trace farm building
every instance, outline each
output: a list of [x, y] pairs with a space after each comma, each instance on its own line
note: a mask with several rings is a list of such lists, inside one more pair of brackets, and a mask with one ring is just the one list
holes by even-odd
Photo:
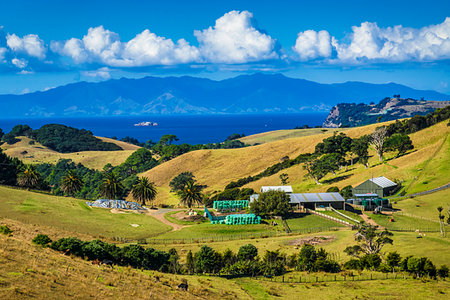
[[[291, 206], [295, 209], [302, 209], [306, 208], [311, 209], [325, 208], [330, 206], [336, 209], [343, 209], [345, 200], [340, 194], [336, 192], [337, 193], [295, 193], [289, 194], [290, 198], [290, 202]], [[259, 198], [259, 194], [255, 194], [250, 197], [250, 202], [251, 202]]]
[[353, 188], [353, 195], [360, 194], [377, 194], [381, 198], [390, 195], [397, 187], [396, 183], [382, 176], [383, 177], [378, 177], [369, 179], [357, 186]]
[[291, 186], [262, 186], [260, 190], [261, 193], [271, 191], [282, 191], [286, 193], [293, 193], [293, 190]]

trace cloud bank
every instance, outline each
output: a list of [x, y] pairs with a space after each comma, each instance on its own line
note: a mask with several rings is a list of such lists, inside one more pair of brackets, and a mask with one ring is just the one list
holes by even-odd
[[252, 13], [248, 11], [230, 11], [216, 20], [214, 25], [202, 30], [194, 30], [193, 35], [197, 40], [197, 45], [192, 45], [184, 39], [174, 40], [156, 34], [146, 29], [128, 41], [122, 41], [118, 33], [113, 32], [101, 26], [89, 28], [86, 34], [81, 38], [72, 37], [65, 40], [44, 42], [37, 34], [29, 34], [21, 37], [13, 33], [5, 34], [0, 26], [0, 71], [5, 69], [26, 74], [40, 68], [81, 69], [86, 76], [109, 78], [111, 68], [134, 68], [156, 66], [185, 65], [211, 65], [233, 66], [258, 64], [277, 65], [285, 62], [314, 63], [336, 65], [415, 62], [431, 62], [450, 59], [450, 17], [446, 18], [443, 23], [417, 28], [404, 27], [400, 25], [383, 28], [374, 23], [364, 22], [357, 26], [353, 26], [350, 33], [339, 41], [326, 30], [305, 30], [298, 33], [294, 44], [289, 51], [284, 50], [272, 36], [257, 27]]

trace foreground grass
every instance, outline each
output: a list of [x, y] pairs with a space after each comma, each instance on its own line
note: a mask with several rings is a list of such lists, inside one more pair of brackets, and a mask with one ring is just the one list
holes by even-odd
[[[0, 217], [10, 218], [31, 224], [40, 224], [55, 227], [64, 230], [88, 234], [92, 236], [114, 237], [118, 236], [121, 237], [138, 239], [147, 237], [169, 231], [171, 227], [162, 223], [151, 217], [146, 215], [133, 213], [127, 213], [113, 214], [107, 209], [88, 207], [83, 200], [66, 197], [60, 197], [14, 189], [0, 186]], [[131, 224], [138, 224], [138, 227], [131, 226]]]
[[[315, 215], [309, 214], [298, 214], [298, 218], [293, 218], [287, 219], [287, 223], [292, 231], [308, 229], [309, 228], [324, 228], [339, 227], [343, 227], [343, 225], [335, 222]], [[343, 217], [340, 218], [343, 219]]]

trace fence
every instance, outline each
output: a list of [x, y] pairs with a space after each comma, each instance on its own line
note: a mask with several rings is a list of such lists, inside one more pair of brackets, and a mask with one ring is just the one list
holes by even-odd
[[346, 215], [342, 213], [330, 206], [331, 210], [340, 215], [358, 224], [361, 222], [357, 220], [352, 218], [351, 217]]
[[313, 210], [307, 209], [305, 210], [310, 213], [315, 214], [321, 217], [326, 218], [333, 221], [340, 223], [347, 226], [352, 227], [353, 225], [346, 221], [344, 221], [340, 219], [324, 214], [318, 212]]
[[120, 237], [113, 237], [113, 240], [118, 242], [125, 243], [152, 244], [182, 244], [203, 243], [220, 242], [236, 240], [250, 239], [265, 238], [274, 237], [291, 236], [328, 231], [335, 231], [340, 229], [336, 227], [316, 227], [314, 228], [306, 228], [308, 229], [295, 230], [289, 233], [286, 233], [282, 231], [266, 232], [255, 233], [239, 234], [216, 236], [211, 236], [195, 238], [171, 239], [158, 239], [154, 238], [140, 239], [132, 239]]
[[268, 278], [266, 277], [257, 277], [258, 280], [263, 281], [267, 281], [281, 283], [296, 284], [330, 282], [360, 281], [381, 280], [409, 279], [414, 278], [406, 274], [388, 273], [381, 274], [377, 273], [369, 273], [371, 274], [349, 275], [344, 275], [340, 274], [332, 275], [324, 275], [320, 276], [308, 275], [302, 276], [288, 275], [277, 277]]
[[[402, 212], [398, 211], [400, 212], [395, 212], [392, 214], [397, 215], [401, 215], [413, 218], [421, 219], [424, 220], [436, 223], [440, 223], [438, 222], [440, 221], [433, 219], [421, 216], [419, 216], [404, 212]], [[447, 226], [449, 224], [445, 224], [445, 223], [443, 224]]]

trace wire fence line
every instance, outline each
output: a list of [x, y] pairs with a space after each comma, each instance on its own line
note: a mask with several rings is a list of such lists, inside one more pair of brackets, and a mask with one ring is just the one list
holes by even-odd
[[381, 280], [412, 279], [413, 277], [409, 275], [404, 274], [390, 273], [383, 273], [379, 274], [375, 273], [369, 273], [371, 274], [349, 275], [340, 274], [332, 275], [297, 275], [299, 276], [291, 275], [286, 275], [278, 277], [274, 277], [270, 278], [266, 277], [256, 277], [256, 279], [261, 281], [278, 283], [293, 284], [317, 283], [330, 282], [362, 281]]
[[329, 231], [336, 231], [341, 228], [335, 227], [316, 227], [314, 228], [309, 228], [297, 230], [292, 230], [289, 234], [283, 231], [265, 232], [255, 233], [237, 234], [217, 236], [209, 236], [193, 238], [169, 239], [148, 238], [144, 239], [132, 239], [121, 237], [113, 237], [113, 240], [118, 242], [125, 243], [152, 244], [186, 244], [201, 243], [220, 242], [236, 240], [252, 239], [267, 238], [271, 237], [294, 236], [304, 234], [315, 233]]
[[305, 210], [308, 212], [314, 214], [327, 219], [334, 221], [347, 226], [352, 227], [353, 225], [346, 221], [330, 216], [313, 210], [307, 209]]
[[[419, 216], [412, 214], [404, 212], [398, 211], [400, 212], [395, 212], [392, 214], [397, 215], [401, 215], [413, 218], [420, 219], [436, 223], [441, 223], [437, 220], [421, 216]], [[449, 225], [447, 224], [443, 223], [445, 224], [443, 225]]]

